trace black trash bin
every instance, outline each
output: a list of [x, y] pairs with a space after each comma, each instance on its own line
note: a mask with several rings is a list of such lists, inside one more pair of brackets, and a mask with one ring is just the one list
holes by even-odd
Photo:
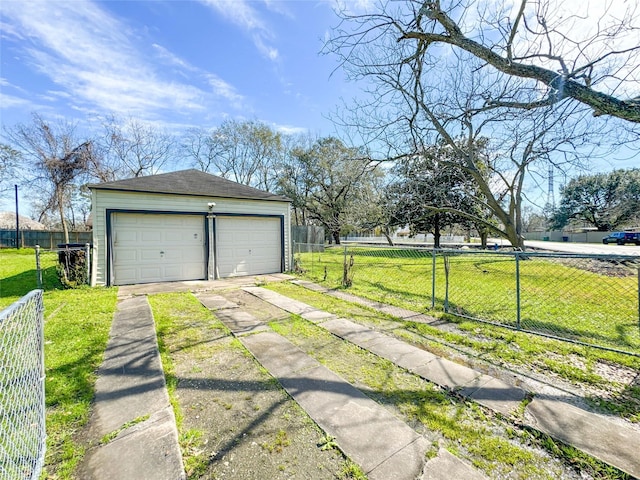
[[567, 236], [563, 236], [562, 239], [563, 242], [567, 242], [569, 241], [569, 237]]
[[[58, 249], [58, 262], [64, 269], [67, 279], [72, 280], [77, 280], [78, 275], [86, 275], [87, 264], [86, 253], [86, 243], [63, 243], [57, 245]], [[88, 247], [92, 248], [91, 243]]]

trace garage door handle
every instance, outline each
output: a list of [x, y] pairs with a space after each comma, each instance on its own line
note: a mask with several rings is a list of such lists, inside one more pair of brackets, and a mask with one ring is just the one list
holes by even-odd
[[163, 256], [165, 252], [164, 251], [160, 251], [160, 255]]

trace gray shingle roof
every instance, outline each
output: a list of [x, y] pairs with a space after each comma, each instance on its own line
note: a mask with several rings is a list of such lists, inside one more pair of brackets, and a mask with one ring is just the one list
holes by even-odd
[[260, 200], [283, 201], [290, 202], [291, 200], [285, 197], [257, 189], [194, 169], [173, 172], [89, 185], [89, 188], [101, 190], [114, 190], [131, 192], [154, 193], [230, 198]]

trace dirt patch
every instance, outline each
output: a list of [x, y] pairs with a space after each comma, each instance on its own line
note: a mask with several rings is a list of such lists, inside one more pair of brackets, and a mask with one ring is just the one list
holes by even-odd
[[583, 258], [552, 258], [550, 261], [574, 268], [611, 277], [628, 277], [637, 275], [639, 266], [639, 262], [635, 260], [621, 259], [620, 260]]

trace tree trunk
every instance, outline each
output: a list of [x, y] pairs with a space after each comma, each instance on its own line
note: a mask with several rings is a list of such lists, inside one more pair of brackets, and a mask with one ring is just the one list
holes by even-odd
[[382, 232], [386, 239], [389, 245], [390, 246], [394, 246], [393, 240], [392, 239], [389, 234], [388, 230], [386, 228], [382, 230]]
[[480, 233], [479, 231], [481, 242], [481, 248], [486, 250], [487, 246], [488, 232], [486, 231], [481, 231]]
[[440, 238], [441, 234], [440, 233], [439, 218], [439, 214], [436, 214], [434, 222], [434, 233], [433, 231], [434, 237], [434, 248], [440, 248]]
[[336, 245], [340, 245], [340, 232], [339, 230], [337, 231], [332, 231], [331, 233], [334, 240], [334, 242]]
[[58, 199], [58, 207], [64, 238], [65, 243], [69, 244], [69, 234], [67, 224], [65, 220], [64, 211], [63, 192], [59, 191], [57, 195]]

